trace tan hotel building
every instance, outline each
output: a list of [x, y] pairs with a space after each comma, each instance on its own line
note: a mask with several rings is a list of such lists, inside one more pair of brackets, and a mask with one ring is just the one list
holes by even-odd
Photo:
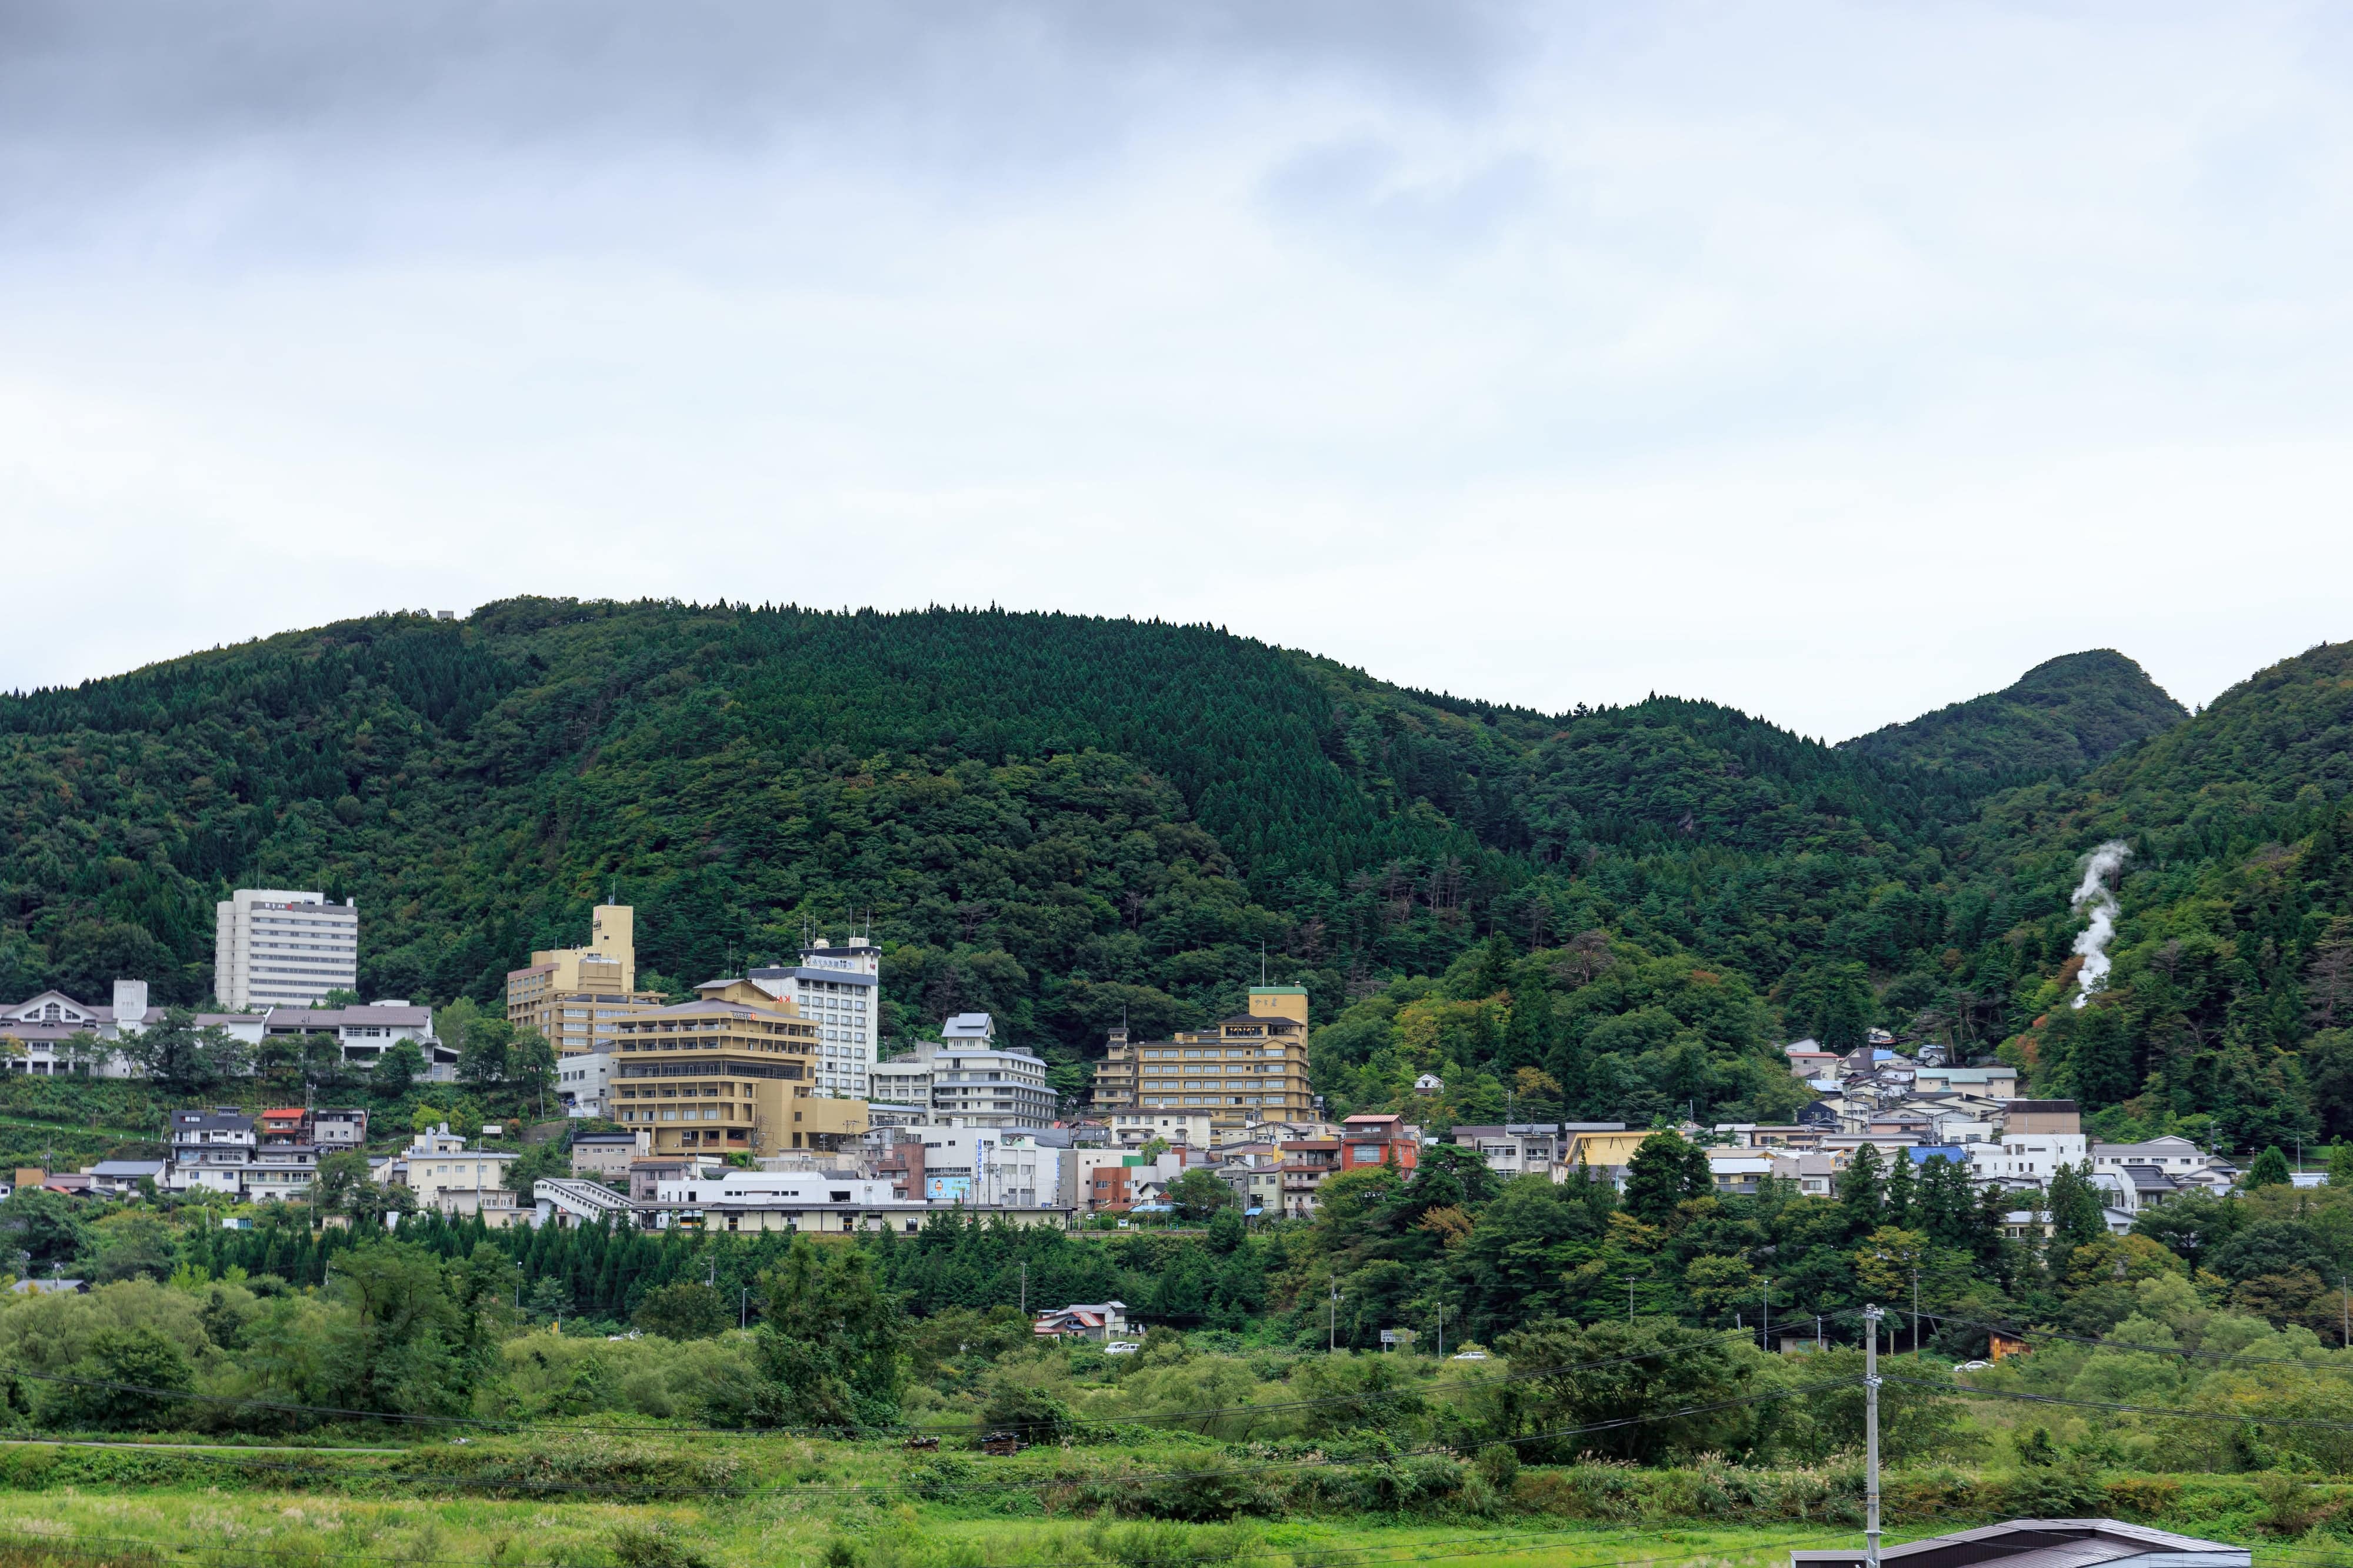
[[592, 912], [592, 940], [588, 947], [533, 952], [531, 967], [509, 972], [506, 987], [506, 1017], [515, 1028], [538, 1030], [560, 1057], [617, 1049], [619, 1021], [665, 1004], [661, 994], [636, 992], [633, 912], [629, 906], [598, 905]]
[[706, 982], [693, 1003], [641, 1009], [616, 1022], [615, 1058], [607, 1103], [608, 1113], [625, 1128], [649, 1132], [652, 1156], [687, 1152], [772, 1154], [796, 1150], [835, 1150], [855, 1145], [869, 1128], [866, 1101], [822, 1096], [816, 1082], [820, 1043], [818, 1026], [748, 979]]
[[1208, 1113], [1214, 1132], [1264, 1121], [1309, 1120], [1314, 1107], [1307, 1075], [1307, 994], [1302, 987], [1253, 987], [1249, 994], [1249, 1011], [1201, 1031], [1180, 1032], [1168, 1041], [1131, 1041], [1125, 1029], [1111, 1033], [1106, 1058], [1095, 1069], [1092, 1110], [1099, 1115], [1166, 1108]]

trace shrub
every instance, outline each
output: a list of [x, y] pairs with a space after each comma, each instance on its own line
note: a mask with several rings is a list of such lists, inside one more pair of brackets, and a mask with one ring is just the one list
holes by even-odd
[[686, 1542], [666, 1526], [623, 1524], [613, 1530], [609, 1543], [614, 1558], [621, 1568], [713, 1568], [712, 1561]]

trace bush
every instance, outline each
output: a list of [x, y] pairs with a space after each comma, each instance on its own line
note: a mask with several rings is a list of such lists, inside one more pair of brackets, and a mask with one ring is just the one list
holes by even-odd
[[1480, 1476], [1499, 1494], [1509, 1492], [1519, 1473], [1520, 1461], [1517, 1450], [1508, 1444], [1493, 1443], [1482, 1448], [1476, 1457], [1475, 1465]]
[[615, 1528], [610, 1539], [610, 1549], [620, 1568], [714, 1568], [710, 1559], [692, 1548], [666, 1526], [625, 1524]]

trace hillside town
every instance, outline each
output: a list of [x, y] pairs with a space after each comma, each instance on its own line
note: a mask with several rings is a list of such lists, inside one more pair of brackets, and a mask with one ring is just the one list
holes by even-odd
[[[1312, 1217], [1323, 1183], [1348, 1169], [1387, 1165], [1410, 1179], [1430, 1142], [1471, 1151], [1499, 1176], [1605, 1180], [1622, 1187], [1638, 1148], [1669, 1131], [1702, 1148], [1716, 1192], [1751, 1195], [1779, 1181], [1795, 1193], [1834, 1197], [1856, 1154], [1964, 1167], [1976, 1188], [2003, 1194], [2008, 1235], [2041, 1235], [2050, 1224], [2041, 1197], [2062, 1168], [2086, 1174], [2119, 1235], [2147, 1208], [2189, 1191], [2227, 1195], [2241, 1180], [2237, 1167], [2179, 1136], [2120, 1145], [2089, 1139], [2073, 1100], [2021, 1098], [2016, 1069], [1995, 1062], [1952, 1066], [1933, 1044], [1910, 1055], [1883, 1030], [1842, 1054], [1804, 1038], [1784, 1047], [1789, 1070], [1813, 1096], [1789, 1123], [1631, 1127], [1618, 1121], [1430, 1126], [1391, 1110], [1328, 1117], [1311, 1084], [1307, 992], [1294, 985], [1251, 986], [1244, 1012], [1160, 1041], [1113, 1029], [1086, 1097], [1058, 1096], [1041, 1057], [1002, 1039], [989, 1013], [958, 1013], [895, 1057], [882, 1058], [881, 951], [864, 937], [809, 940], [793, 963], [703, 981], [685, 1001], [638, 985], [634, 910], [612, 903], [595, 908], [586, 946], [541, 951], [506, 978], [505, 1021], [550, 1042], [559, 1121], [454, 1134], [447, 1123], [372, 1134], [368, 1108], [192, 1106], [173, 1112], [163, 1158], [100, 1161], [81, 1171], [18, 1170], [15, 1183], [101, 1196], [155, 1190], [262, 1204], [308, 1197], [329, 1157], [362, 1153], [368, 1181], [400, 1193], [385, 1219], [426, 1210], [492, 1226], [602, 1224], [727, 1232], [914, 1230], [937, 1209], [1061, 1226], [1176, 1215], [1178, 1182], [1207, 1172], [1249, 1221]], [[348, 1066], [365, 1070], [396, 1048], [414, 1050], [420, 1083], [451, 1083], [462, 1053], [436, 1035], [434, 1011], [404, 999], [354, 1000], [359, 911], [313, 892], [247, 889], [219, 904], [216, 962], [224, 1005], [195, 1014], [194, 1026], [250, 1047], [290, 1037], [327, 1041]], [[142, 979], [122, 978], [103, 1005], [48, 991], [0, 1011], [8, 1071], [40, 1076], [138, 1077], [139, 1038], [164, 1020]], [[523, 1150], [559, 1137], [569, 1144], [569, 1172], [514, 1182]]]

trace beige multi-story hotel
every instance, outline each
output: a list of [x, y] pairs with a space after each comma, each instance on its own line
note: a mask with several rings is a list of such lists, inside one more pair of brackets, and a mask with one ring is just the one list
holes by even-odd
[[626, 1128], [649, 1131], [652, 1156], [715, 1152], [775, 1153], [796, 1150], [836, 1150], [854, 1145], [869, 1128], [865, 1100], [824, 1096], [816, 1080], [821, 1044], [819, 1026], [801, 1016], [796, 1005], [746, 979], [723, 979], [699, 985], [697, 1000], [678, 1005], [646, 1008], [617, 1021], [615, 1061], [607, 1102], [608, 1114]]
[[533, 952], [530, 967], [508, 972], [505, 1016], [517, 1029], [533, 1029], [550, 1041], [559, 1057], [615, 1049], [619, 1022], [666, 1001], [660, 994], [636, 991], [633, 910], [629, 906], [598, 905], [592, 912], [592, 941], [587, 947]]
[[1100, 1115], [1164, 1109], [1208, 1113], [1213, 1130], [1233, 1129], [1262, 1121], [1306, 1120], [1313, 1112], [1307, 1073], [1307, 996], [1303, 988], [1290, 986], [1252, 987], [1246, 1014], [1224, 1019], [1208, 1030], [1178, 1033], [1167, 1041], [1132, 1041], [1124, 1029], [1111, 1032], [1106, 1058], [1095, 1069], [1092, 1110]]

